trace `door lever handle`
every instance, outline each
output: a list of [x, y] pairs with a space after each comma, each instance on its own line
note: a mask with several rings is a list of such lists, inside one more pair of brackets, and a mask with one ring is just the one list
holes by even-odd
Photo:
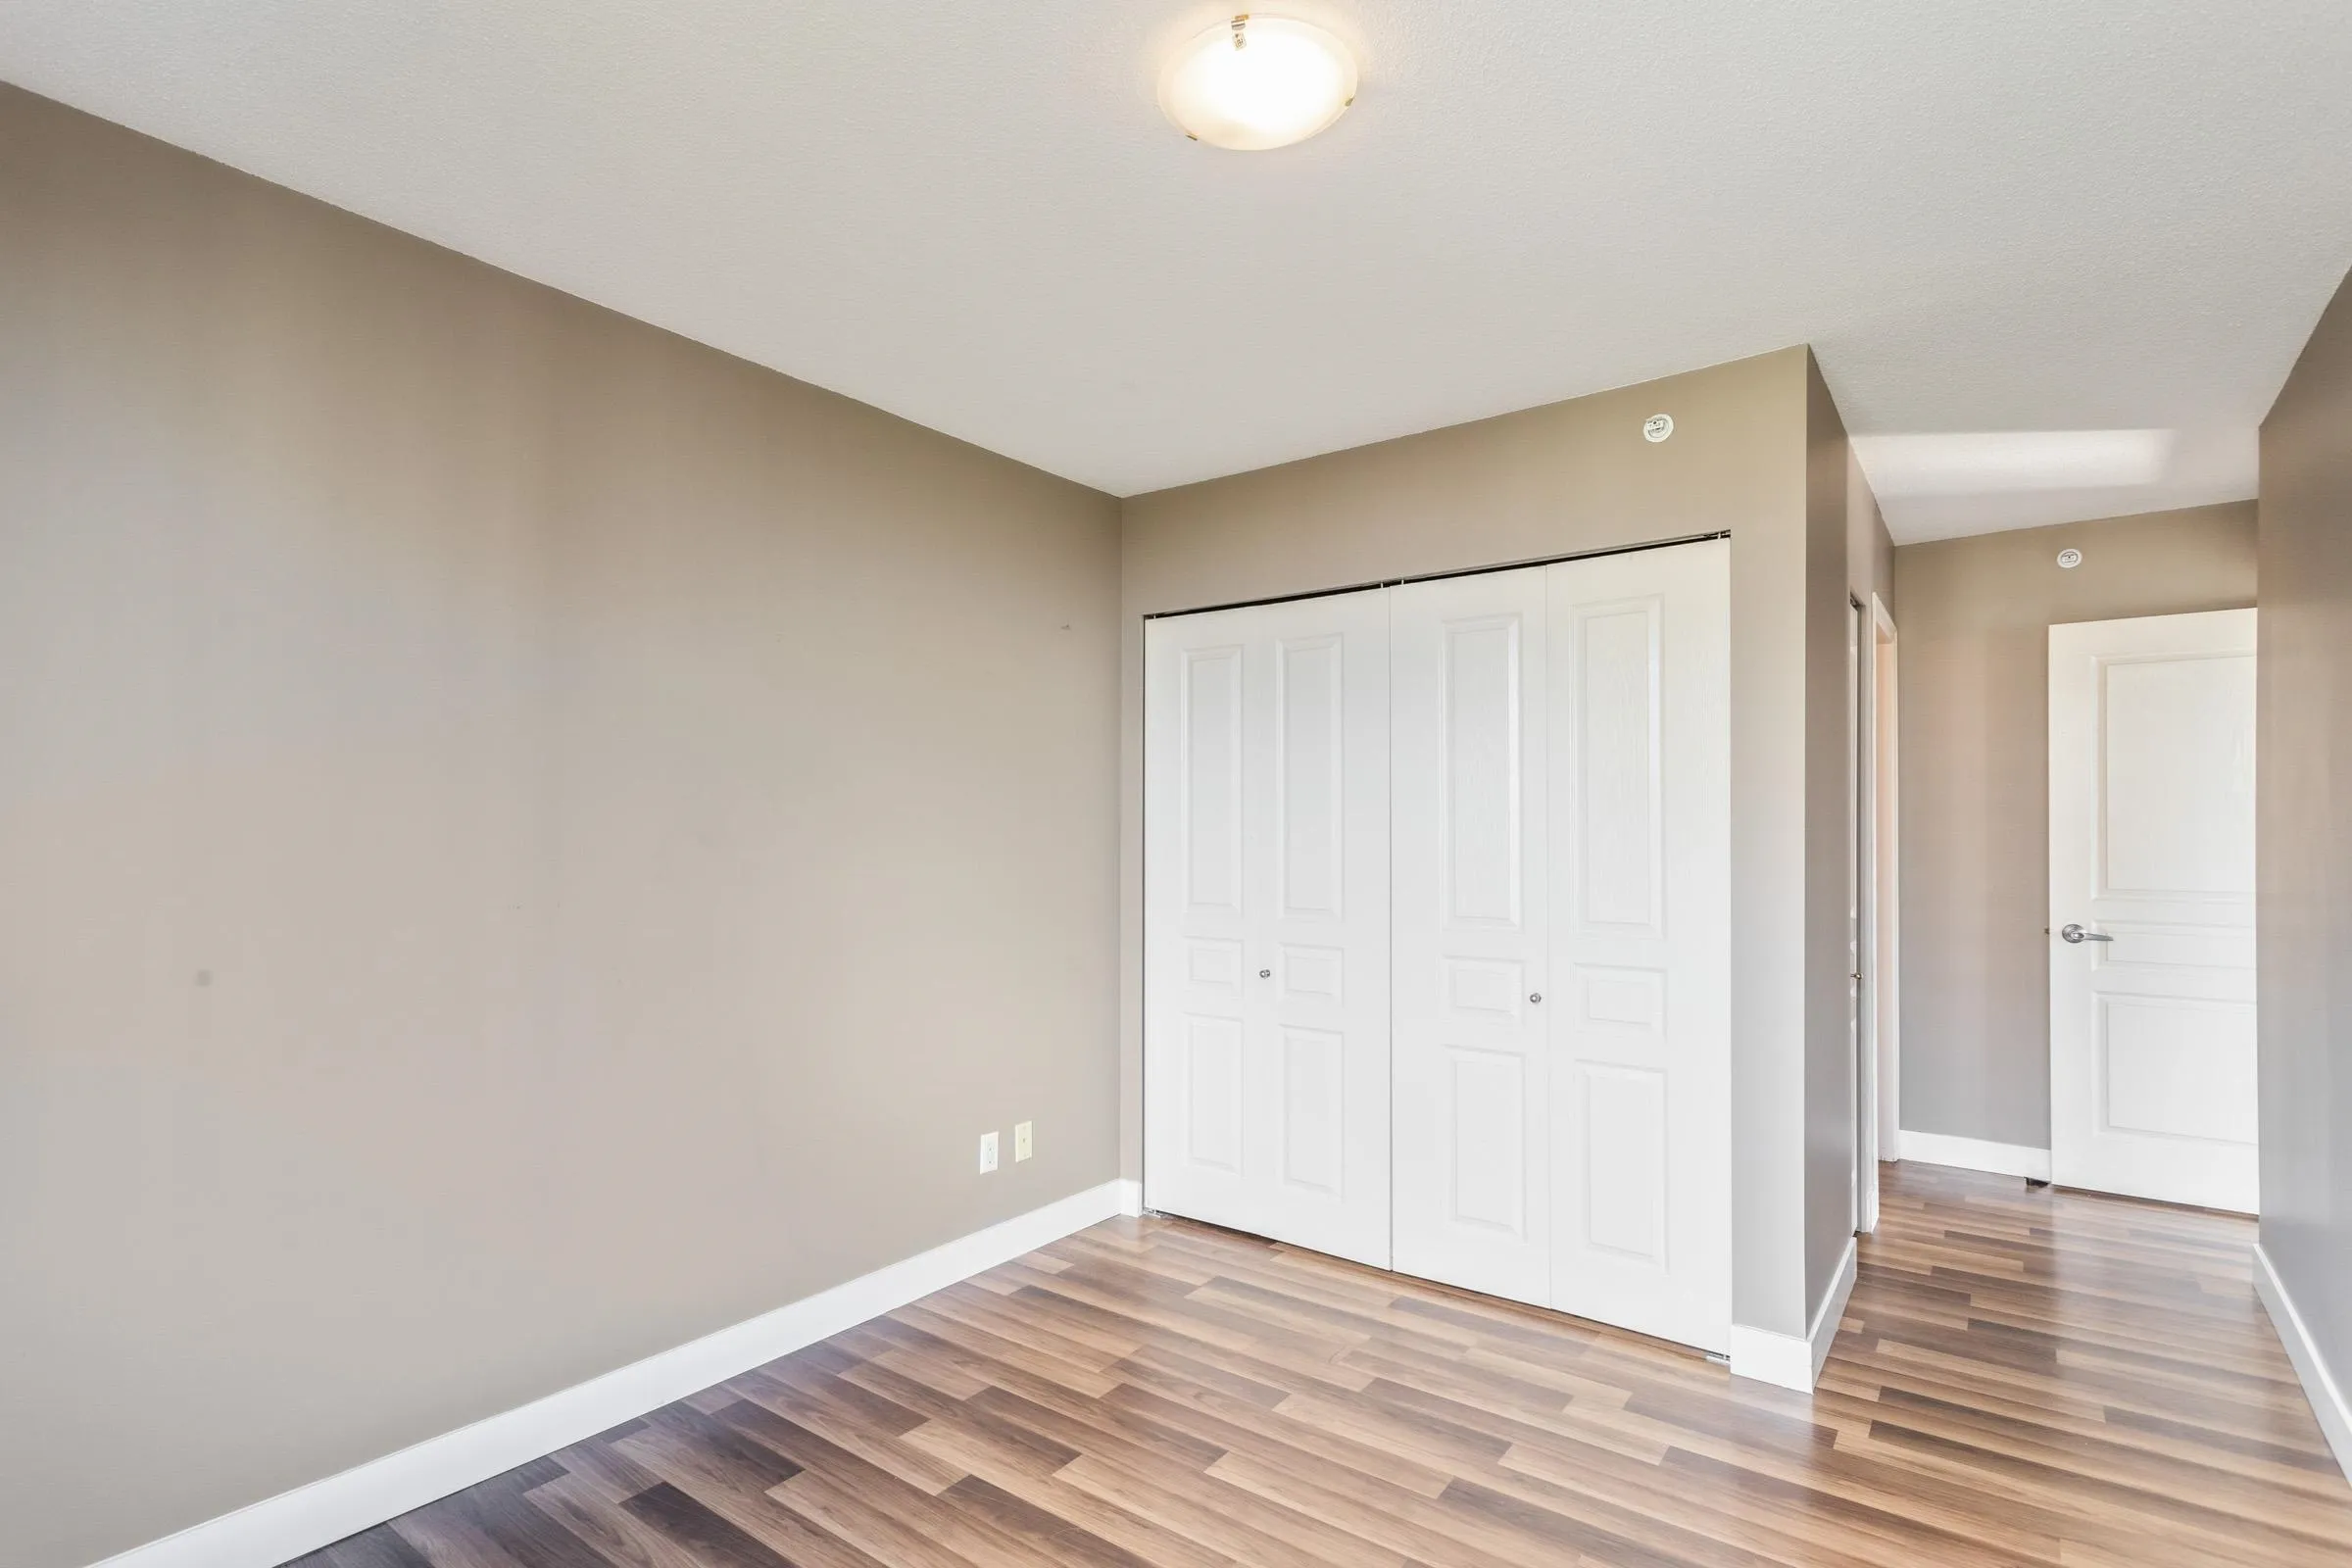
[[2085, 941], [2111, 943], [2115, 940], [2111, 935], [2086, 930], [2081, 923], [2069, 923], [2062, 927], [2059, 933], [2062, 939], [2071, 944], [2080, 944]]

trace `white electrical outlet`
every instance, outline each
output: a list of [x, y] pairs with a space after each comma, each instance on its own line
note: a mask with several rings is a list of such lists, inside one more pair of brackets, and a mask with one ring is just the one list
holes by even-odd
[[1016, 1162], [1027, 1160], [1032, 1156], [1033, 1149], [1032, 1122], [1022, 1121], [1015, 1125], [1013, 1132], [1014, 1152], [1013, 1157]]
[[999, 1168], [999, 1133], [992, 1130], [980, 1136], [978, 1168], [981, 1173], [993, 1172]]

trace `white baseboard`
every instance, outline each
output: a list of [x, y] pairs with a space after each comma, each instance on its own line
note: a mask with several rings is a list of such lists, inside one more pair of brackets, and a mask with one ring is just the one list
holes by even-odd
[[1813, 1386], [1806, 1340], [1799, 1337], [1735, 1323], [1730, 1329], [1729, 1363], [1733, 1375], [1809, 1394]]
[[2051, 1153], [2047, 1149], [2009, 1145], [1954, 1136], [1917, 1132], [1906, 1129], [1899, 1132], [1898, 1158], [2047, 1182], [2051, 1176]]
[[2352, 1480], [2352, 1402], [2335, 1379], [2263, 1249], [2258, 1244], [2254, 1250], [2256, 1288], [2341, 1470]]
[[1140, 1216], [1143, 1212], [1143, 1186], [1139, 1179], [1121, 1179], [1114, 1184], [1118, 1190], [1118, 1213], [1130, 1217]]
[[1805, 1393], [1813, 1392], [1831, 1349], [1856, 1280], [1857, 1252], [1855, 1240], [1849, 1237], [1829, 1290], [1804, 1338], [1737, 1324], [1731, 1330], [1729, 1361], [1732, 1374]]
[[825, 1291], [520, 1406], [107, 1558], [100, 1568], [270, 1568], [799, 1349], [1114, 1215], [1129, 1211], [1136, 1184], [1111, 1180]]

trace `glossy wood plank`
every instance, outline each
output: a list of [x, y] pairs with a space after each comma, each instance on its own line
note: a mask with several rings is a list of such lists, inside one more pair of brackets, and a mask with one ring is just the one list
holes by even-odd
[[1858, 1280], [1821, 1389], [1812, 1398], [1742, 1381], [1687, 1350], [1174, 1219], [1116, 1220], [305, 1559], [302, 1568], [1528, 1568], [1585, 1561], [1643, 1568], [2111, 1565], [2352, 1563], [2352, 1500], [2251, 1289], [2249, 1222], [1922, 1165], [1885, 1167], [1881, 1231], [1860, 1244]]

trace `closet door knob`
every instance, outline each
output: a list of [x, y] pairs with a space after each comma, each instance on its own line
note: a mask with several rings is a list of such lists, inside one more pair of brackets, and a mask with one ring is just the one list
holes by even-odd
[[1544, 1001], [1542, 993], [1539, 992], [1535, 993], [1531, 993], [1529, 999], [1530, 1003], [1534, 1004], [1539, 1004]]
[[1258, 973], [1260, 978], [1270, 978], [1271, 974], [1270, 968], [1262, 968]]

